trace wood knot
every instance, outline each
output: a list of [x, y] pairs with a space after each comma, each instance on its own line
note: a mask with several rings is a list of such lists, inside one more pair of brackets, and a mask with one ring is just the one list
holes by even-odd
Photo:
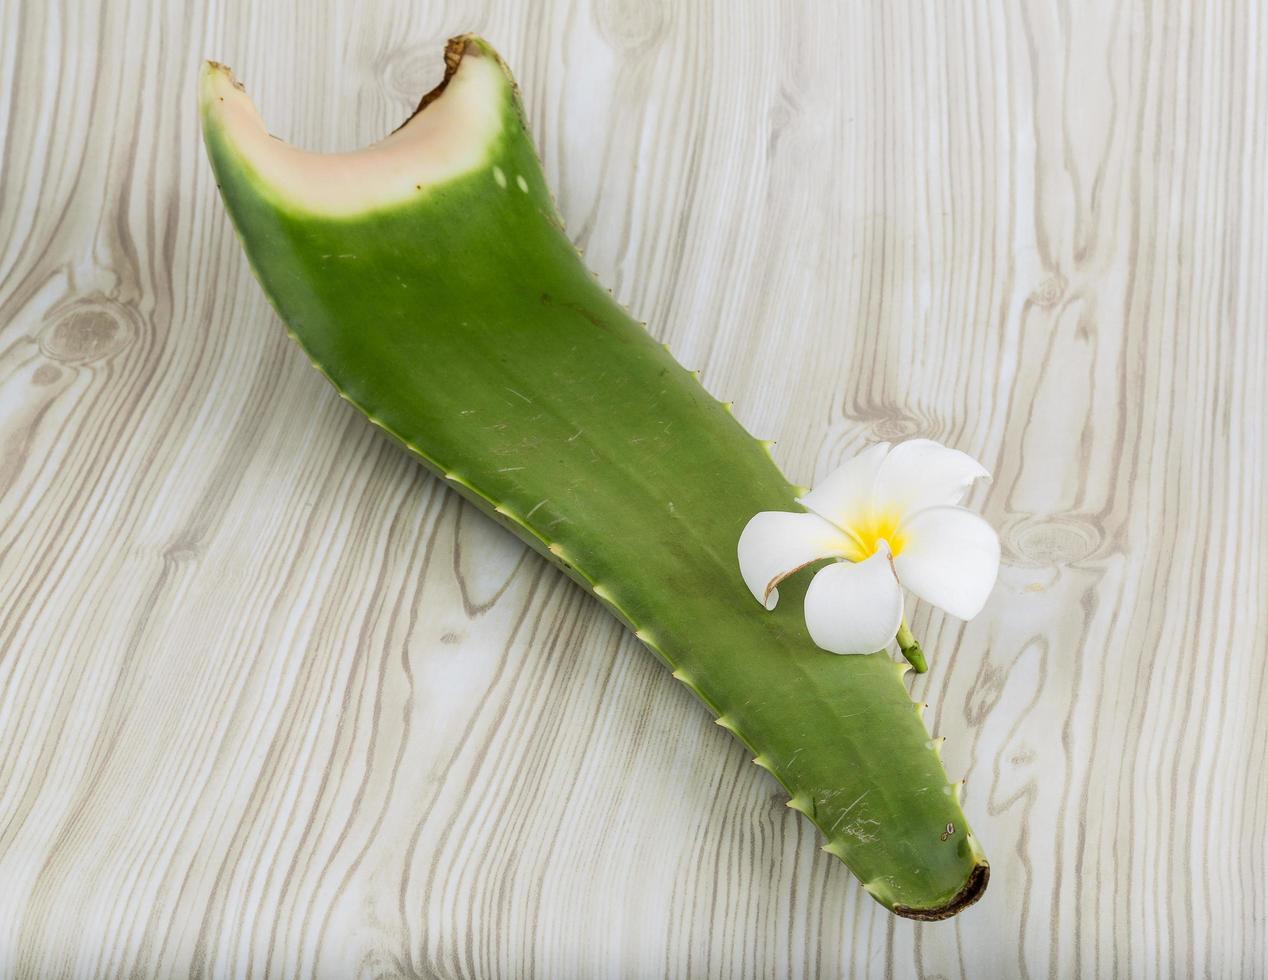
[[941, 441], [946, 439], [947, 424], [936, 413], [923, 411], [920, 407], [889, 402], [874, 402], [851, 405], [845, 411], [850, 420], [868, 428], [869, 441], [896, 441], [919, 437], [929, 438]]
[[612, 47], [630, 54], [646, 53], [656, 47], [667, 35], [669, 18], [668, 5], [664, 0], [600, 0], [595, 7], [595, 16], [600, 33]]
[[1031, 305], [1047, 308], [1054, 306], [1060, 302], [1064, 296], [1068, 285], [1066, 277], [1058, 273], [1044, 280], [1030, 293], [1029, 300]]
[[879, 419], [872, 424], [872, 433], [878, 441], [898, 441], [912, 438], [921, 434], [923, 426], [918, 420], [907, 417], [894, 416]]
[[1022, 519], [1007, 529], [1004, 538], [1007, 547], [1022, 563], [1035, 567], [1063, 566], [1085, 560], [1098, 552], [1104, 543], [1105, 535], [1101, 529], [1084, 518], [1073, 515], [1051, 515]]
[[401, 48], [387, 54], [375, 73], [381, 80], [381, 86], [389, 99], [412, 107], [417, 105], [422, 95], [431, 89], [444, 70], [444, 61], [437, 54], [434, 45]]
[[95, 297], [78, 299], [50, 316], [38, 339], [41, 351], [51, 359], [69, 364], [84, 364], [108, 358], [127, 347], [137, 335], [135, 317], [126, 306], [99, 294]]
[[776, 133], [790, 126], [798, 114], [798, 109], [796, 99], [789, 90], [781, 86], [778, 91], [776, 97], [771, 104], [768, 113], [768, 123], [772, 133]]
[[791, 91], [781, 85], [768, 111], [768, 126], [767, 153], [768, 157], [774, 157], [784, 132], [794, 131], [796, 121], [800, 113], [798, 101]]
[[51, 364], [41, 364], [34, 372], [31, 380], [33, 385], [38, 386], [47, 386], [59, 380], [62, 374], [61, 370], [57, 367]]
[[202, 555], [204, 548], [201, 531], [188, 529], [178, 533], [162, 551], [162, 556], [165, 561], [174, 564], [179, 564], [197, 561]]

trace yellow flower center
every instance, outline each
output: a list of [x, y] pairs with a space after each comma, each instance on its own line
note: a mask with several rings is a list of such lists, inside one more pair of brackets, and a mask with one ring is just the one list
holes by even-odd
[[849, 522], [845, 528], [851, 539], [851, 544], [857, 553], [846, 556], [853, 561], [861, 561], [876, 553], [881, 540], [888, 542], [892, 555], [897, 556], [903, 549], [905, 542], [903, 535], [898, 530], [902, 515], [893, 511], [871, 511]]

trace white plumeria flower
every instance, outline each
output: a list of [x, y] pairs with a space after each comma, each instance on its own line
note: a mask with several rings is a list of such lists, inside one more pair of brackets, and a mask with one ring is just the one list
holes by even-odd
[[815, 644], [837, 654], [866, 654], [887, 648], [903, 623], [903, 587], [960, 619], [971, 619], [982, 609], [996, 581], [1000, 557], [999, 537], [984, 519], [958, 505], [974, 481], [990, 475], [974, 458], [930, 440], [915, 439], [895, 445], [877, 443], [843, 464], [800, 501], [807, 513], [761, 511], [748, 522], [737, 543], [741, 573], [752, 594], [769, 609], [776, 608], [779, 581], [813, 562], [830, 557], [841, 559], [822, 568], [809, 583], [804, 602], [805, 623]]

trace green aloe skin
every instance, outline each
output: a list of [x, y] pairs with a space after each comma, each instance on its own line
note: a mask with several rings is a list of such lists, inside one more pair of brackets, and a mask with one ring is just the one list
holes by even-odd
[[257, 276], [294, 337], [341, 394], [474, 504], [565, 570], [627, 625], [752, 753], [828, 840], [825, 849], [842, 860], [877, 901], [898, 914], [923, 920], [949, 917], [981, 897], [990, 871], [902, 677], [908, 668], [884, 654], [839, 657], [817, 649], [805, 629], [801, 602], [809, 572], [783, 582], [781, 605], [768, 613], [748, 592], [737, 569], [736, 542], [749, 517], [761, 510], [799, 510], [797, 492], [758, 442], [597, 283], [566, 236], [526, 129], [517, 90], [507, 68], [484, 40], [468, 35], [449, 42], [445, 81], [426, 97], [412, 120], [450, 96], [447, 88], [468, 61], [497, 67], [491, 132], [461, 171], [416, 183], [411, 194], [358, 207], [345, 186], [330, 208], [296, 169], [293, 195], [285, 168], [261, 166], [227, 104], [243, 96], [224, 67], [208, 63], [200, 86], [204, 138], [223, 198]]

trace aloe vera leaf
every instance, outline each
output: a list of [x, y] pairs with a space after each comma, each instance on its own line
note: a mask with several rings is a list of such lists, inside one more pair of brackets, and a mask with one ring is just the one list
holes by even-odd
[[566, 235], [541, 171], [510, 72], [486, 41], [467, 35], [449, 42], [444, 79], [403, 127], [370, 149], [348, 154], [311, 155], [272, 139], [228, 68], [209, 62], [199, 87], [204, 138], [223, 198], [253, 268], [290, 332], [339, 392], [474, 504], [564, 569], [632, 629], [748, 748], [789, 793], [789, 805], [811, 819], [872, 896], [898, 914], [929, 920], [951, 916], [981, 896], [990, 871], [902, 677], [907, 669], [884, 654], [838, 657], [814, 647], [800, 609], [807, 573], [783, 583], [780, 607], [770, 613], [753, 600], [737, 571], [736, 542], [747, 519], [760, 510], [800, 510], [794, 489], [757, 441], [593, 277]]

